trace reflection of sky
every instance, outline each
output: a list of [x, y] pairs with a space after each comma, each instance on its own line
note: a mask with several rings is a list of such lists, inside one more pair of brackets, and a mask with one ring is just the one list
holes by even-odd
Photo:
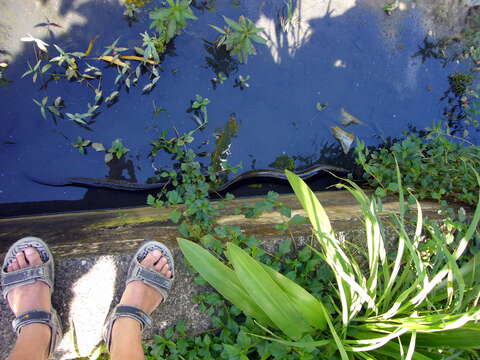
[[[276, 1], [266, 1], [262, 8], [257, 1], [247, 1], [239, 8], [227, 6], [218, 12], [195, 11], [199, 18], [198, 22], [190, 22], [186, 31], [175, 40], [176, 56], [167, 56], [163, 66], [164, 70], [155, 90], [149, 95], [142, 96], [139, 89], [121, 90], [118, 104], [103, 110], [92, 127], [92, 132], [80, 128], [68, 120], [60, 120], [58, 124], [42, 119], [31, 98], [39, 99], [48, 95], [51, 100], [60, 94], [65, 100], [68, 112], [85, 112], [87, 102], [93, 102], [94, 92], [83, 84], [50, 82], [47, 92], [32, 84], [30, 78], [17, 80], [25, 70], [27, 59], [34, 57], [29, 46], [17, 56], [8, 73], [9, 77], [15, 80], [8, 91], [1, 90], [6, 98], [0, 105], [2, 117], [0, 153], [0, 202], [9, 202], [83, 198], [85, 190], [77, 188], [54, 188], [33, 184], [23, 176], [22, 172], [42, 178], [55, 180], [71, 176], [103, 178], [109, 173], [103, 162], [103, 154], [90, 150], [87, 156], [80, 155], [69, 143], [79, 136], [109, 145], [119, 137], [131, 151], [128, 156], [134, 162], [138, 181], [143, 182], [154, 173], [147, 158], [149, 144], [162, 130], [176, 127], [180, 132], [190, 130], [197, 124], [185, 113], [196, 93], [209, 98], [209, 129], [198, 135], [196, 144], [208, 139], [210, 151], [214, 142], [213, 131], [225, 125], [231, 113], [235, 113], [241, 127], [231, 146], [231, 163], [243, 162], [245, 171], [250, 169], [251, 159], [256, 159], [255, 168], [267, 167], [281, 153], [317, 158], [323, 146], [334, 142], [329, 127], [339, 125], [341, 107], [359, 118], [364, 124], [345, 129], [371, 144], [380, 143], [378, 137], [399, 136], [410, 124], [422, 128], [441, 118], [443, 105], [438, 101], [448, 86], [447, 76], [461, 66], [454, 64], [443, 68], [441, 62], [411, 57], [417, 50], [425, 35], [416, 10], [395, 13], [396, 31], [393, 39], [385, 29], [386, 18], [381, 9], [361, 4], [354, 0], [339, 1], [302, 1], [300, 26], [292, 27], [292, 34], [284, 34], [274, 25], [277, 19]], [[214, 89], [210, 81], [216, 75], [206, 65], [203, 39], [213, 41], [218, 34], [207, 24], [223, 25], [222, 14], [234, 18], [243, 14], [265, 27], [270, 40], [268, 47], [257, 45], [258, 55], [253, 57], [226, 81]], [[139, 33], [148, 28], [148, 23], [136, 23], [129, 29], [122, 17], [123, 8], [108, 2], [85, 2], [76, 2], [73, 10], [79, 18], [90, 20], [87, 24], [73, 25], [68, 34], [54, 40], [47, 36], [42, 38], [49, 43], [57, 42], [69, 51], [84, 50], [92, 37], [100, 35], [92, 55], [100, 55], [103, 47], [121, 35], [120, 45], [138, 46]], [[114, 69], [104, 68], [103, 92], [107, 95], [113, 90]], [[233, 87], [234, 77], [251, 75], [250, 88], [243, 91]], [[168, 110], [157, 116], [152, 115], [152, 101]], [[159, 156], [155, 163], [158, 168], [169, 161], [166, 156]], [[330, 105], [319, 113], [314, 106], [318, 102]], [[36, 29], [35, 37], [46, 33], [44, 29]], [[3, 141], [15, 141], [15, 145], [4, 145]]]

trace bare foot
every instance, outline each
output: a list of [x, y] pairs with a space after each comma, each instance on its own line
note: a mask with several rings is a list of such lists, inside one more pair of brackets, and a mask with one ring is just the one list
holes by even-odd
[[[148, 313], [152, 313], [155, 309], [162, 301], [163, 297], [157, 290], [141, 281], [131, 281], [127, 286], [120, 301], [120, 305], [128, 305], [137, 307]], [[171, 278], [172, 274], [167, 263], [167, 259], [163, 257], [161, 251], [156, 249], [146, 255], [148, 256], [140, 263], [144, 266], [160, 273], [167, 278]]]
[[[8, 303], [13, 312], [16, 316], [24, 312], [32, 310], [41, 310], [49, 312], [51, 311], [51, 299], [50, 290], [47, 284], [41, 281], [37, 281], [32, 284], [23, 285], [15, 288], [10, 291], [7, 296]], [[7, 272], [9, 272], [42, 264], [42, 261], [38, 252], [33, 248], [27, 248], [22, 252], [18, 253], [15, 260], [7, 267]]]

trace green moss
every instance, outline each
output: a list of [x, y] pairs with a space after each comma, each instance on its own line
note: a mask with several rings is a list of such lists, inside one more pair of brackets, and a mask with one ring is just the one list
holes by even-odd
[[91, 225], [90, 228], [94, 229], [105, 228], [115, 227], [122, 226], [139, 224], [153, 222], [160, 222], [167, 221], [168, 217], [153, 216], [139, 217], [128, 217], [121, 215], [116, 218], [112, 219], [102, 222]]
[[290, 170], [294, 170], [295, 168], [295, 160], [287, 155], [283, 154], [278, 156], [277, 157], [274, 162], [272, 162], [269, 166], [276, 169], [284, 170], [286, 169]]
[[451, 89], [457, 96], [461, 96], [465, 93], [469, 86], [471, 86], [474, 80], [474, 76], [470, 74], [460, 73], [456, 73], [449, 76], [449, 81]]

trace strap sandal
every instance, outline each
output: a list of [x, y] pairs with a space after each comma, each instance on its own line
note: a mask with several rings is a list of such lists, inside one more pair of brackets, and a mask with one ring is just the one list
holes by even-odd
[[[126, 285], [133, 281], [141, 281], [157, 290], [163, 297], [162, 302], [166, 300], [174, 280], [175, 273], [174, 270], [174, 261], [173, 256], [169, 249], [162, 243], [155, 241], [148, 241], [141, 246], [137, 251], [132, 260], [129, 267], [127, 276]], [[112, 329], [115, 320], [121, 317], [128, 317], [138, 321], [141, 327], [141, 331], [152, 326], [152, 320], [151, 316], [141, 309], [137, 307], [125, 305], [117, 305], [110, 313], [106, 319], [103, 333], [103, 337], [109, 351], [110, 350]], [[157, 271], [143, 266], [140, 262], [144, 260], [147, 254], [156, 249], [160, 250], [163, 257], [167, 258], [167, 263], [172, 274], [170, 280]]]
[[[53, 256], [46, 243], [39, 238], [33, 237], [26, 237], [19, 240], [12, 245], [6, 254], [1, 271], [1, 278], [2, 292], [5, 299], [10, 291], [17, 287], [29, 284], [33, 284], [36, 281], [42, 281], [48, 285], [51, 294], [53, 290], [54, 278], [54, 265]], [[12, 325], [15, 332], [18, 335], [24, 326], [34, 323], [39, 323], [49, 326], [51, 330], [51, 339], [49, 349], [49, 357], [51, 356], [62, 338], [61, 322], [56, 311], [52, 308], [51, 312], [34, 309], [30, 311], [22, 313], [13, 320]], [[8, 267], [16, 258], [16, 255], [29, 247], [34, 248], [40, 255], [42, 264], [10, 272], [6, 272]]]

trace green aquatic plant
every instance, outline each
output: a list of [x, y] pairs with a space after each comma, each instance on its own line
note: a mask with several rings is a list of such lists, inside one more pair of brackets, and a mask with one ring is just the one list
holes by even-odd
[[[320, 250], [310, 247], [320, 261], [325, 262], [333, 273], [336, 289], [327, 296], [320, 298], [271, 267], [259, 261], [233, 242], [228, 243], [224, 258], [225, 264], [215, 255], [193, 242], [179, 238], [180, 248], [189, 262], [211, 286], [249, 317], [253, 317], [266, 335], [251, 332], [252, 339], [267, 339], [288, 348], [309, 349], [321, 348], [322, 358], [361, 359], [432, 359], [444, 355], [468, 359], [471, 352], [478, 347], [480, 309], [479, 305], [480, 275], [479, 255], [462, 262], [462, 258], [480, 220], [479, 205], [466, 232], [459, 233], [454, 239], [449, 239], [441, 227], [433, 223], [423, 223], [421, 208], [417, 202], [417, 225], [413, 237], [406, 229], [405, 215], [406, 207], [402, 190], [400, 194], [400, 214], [392, 216], [393, 225], [399, 237], [396, 255], [388, 256], [384, 228], [379, 215], [380, 205], [376, 199], [368, 197], [356, 184], [343, 185], [358, 201], [364, 217], [366, 239], [365, 250], [360, 250], [361, 262], [346, 249], [333, 230], [324, 209], [314, 194], [299, 177], [287, 171], [288, 179], [311, 222], [313, 235], [317, 239]], [[425, 254], [422, 249], [425, 238], [436, 244], [436, 252]], [[401, 185], [401, 177], [397, 166], [397, 182]], [[475, 174], [479, 186], [480, 178]]]
[[121, 140], [122, 139], [117, 139], [112, 142], [112, 146], [106, 151], [105, 158], [105, 163], [107, 163], [114, 159], [114, 157], [120, 160], [126, 153], [130, 151], [130, 149], [126, 148], [123, 144]]
[[158, 8], [150, 12], [150, 18], [152, 21], [150, 28], [154, 28], [167, 43], [180, 33], [187, 25], [187, 20], [197, 20], [197, 17], [193, 13], [190, 7], [191, 0], [167, 0], [166, 3], [169, 6], [165, 8]]
[[420, 199], [435, 199], [444, 204], [450, 200], [463, 202], [471, 205], [476, 204], [476, 192], [477, 184], [475, 175], [469, 170], [472, 165], [475, 169], [480, 169], [480, 146], [465, 144], [446, 134], [439, 126], [434, 126], [426, 136], [421, 137], [416, 134], [411, 134], [400, 140], [377, 149], [370, 149], [359, 140], [355, 149], [356, 161], [365, 171], [364, 178], [371, 187], [375, 188], [377, 196], [385, 196], [390, 193], [396, 193], [400, 190], [394, 170], [396, 160], [403, 175], [403, 191], [409, 191]]
[[257, 54], [253, 43], [254, 42], [261, 44], [266, 44], [266, 40], [259, 34], [264, 30], [261, 28], [257, 28], [254, 22], [249, 19], [242, 16], [239, 17], [239, 21], [237, 22], [224, 16], [224, 19], [228, 26], [226, 26], [222, 29], [213, 25], [209, 25], [222, 34], [216, 41], [216, 45], [219, 47], [224, 45], [229, 52], [234, 56], [237, 56], [241, 63], [246, 63], [248, 60], [248, 56]]

